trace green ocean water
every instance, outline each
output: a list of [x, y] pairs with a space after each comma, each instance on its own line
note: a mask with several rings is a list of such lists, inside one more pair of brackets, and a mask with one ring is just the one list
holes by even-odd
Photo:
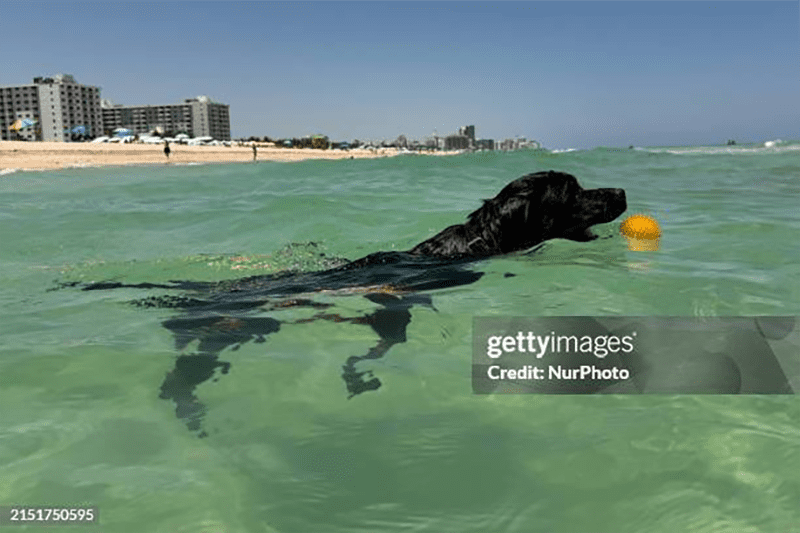
[[[473, 317], [565, 315], [674, 316], [800, 315], [800, 211], [800, 142], [769, 146], [602, 149], [567, 152], [475, 153], [449, 157], [404, 156], [381, 159], [223, 165], [161, 166], [4, 173], [0, 183], [0, 505], [97, 505], [101, 523], [85, 530], [108, 532], [316, 532], [725, 533], [800, 532], [800, 405], [796, 396], [612, 396], [473, 395], [470, 374]], [[434, 307], [414, 306], [405, 343], [397, 344], [381, 359], [359, 363], [381, 377], [382, 388], [348, 399], [340, 374], [347, 357], [365, 354], [378, 338], [368, 326], [324, 321], [287, 325], [264, 341], [221, 352], [231, 371], [194, 391], [206, 407], [206, 439], [190, 432], [158, 390], [178, 354], [172, 334], [160, 324], [176, 314], [172, 309], [139, 309], [128, 302], [164, 290], [81, 291], [58, 283], [114, 280], [126, 283], [224, 279], [289, 270], [311, 271], [381, 250], [404, 250], [457, 222], [516, 177], [548, 168], [573, 173], [585, 187], [626, 188], [629, 212], [653, 215], [664, 230], [660, 252], [631, 252], [618, 234], [619, 221], [595, 228], [603, 238], [589, 243], [551, 241], [537, 253], [494, 258], [476, 265], [486, 275], [475, 284], [430, 292]], [[341, 315], [360, 316], [377, 306], [359, 295], [319, 295]], [[310, 315], [297, 309], [252, 312], [282, 320]], [[15, 531], [55, 530], [23, 526]]]

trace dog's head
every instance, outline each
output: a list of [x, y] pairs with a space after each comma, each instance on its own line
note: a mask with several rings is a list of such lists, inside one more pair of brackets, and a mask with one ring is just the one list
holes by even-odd
[[584, 242], [598, 238], [589, 230], [592, 225], [613, 221], [627, 209], [626, 197], [623, 189], [583, 189], [574, 176], [562, 172], [550, 171], [526, 175], [508, 184], [496, 197], [485, 201], [483, 206], [469, 216], [468, 224], [474, 228], [479, 228], [485, 240], [493, 242], [496, 248], [503, 253], [523, 250], [550, 239], [561, 238]]

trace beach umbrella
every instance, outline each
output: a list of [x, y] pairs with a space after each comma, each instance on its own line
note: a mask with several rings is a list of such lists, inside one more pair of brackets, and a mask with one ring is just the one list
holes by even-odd
[[17, 130], [17, 131], [34, 125], [38, 122], [35, 120], [26, 118], [24, 119], [20, 119], [13, 123], [9, 128], [11, 130]]
[[186, 139], [190, 138], [188, 134], [184, 133], [179, 133], [179, 134], [175, 136], [175, 139]]
[[125, 128], [116, 128], [113, 132], [115, 136], [121, 137], [128, 136], [133, 134], [133, 131], [129, 129]]
[[85, 135], [86, 133], [86, 126], [82, 125], [81, 125], [73, 127], [70, 131], [71, 133]]

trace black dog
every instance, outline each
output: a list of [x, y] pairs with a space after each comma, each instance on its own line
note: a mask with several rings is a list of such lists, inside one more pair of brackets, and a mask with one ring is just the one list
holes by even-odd
[[[627, 209], [624, 189], [583, 189], [574, 176], [563, 172], [549, 171], [526, 175], [511, 182], [496, 197], [484, 201], [483, 206], [469, 215], [466, 223], [450, 226], [431, 238], [418, 244], [406, 253], [415, 256], [425, 256], [453, 260], [478, 259], [525, 250], [550, 239], [561, 238], [585, 243], [597, 238], [589, 228], [594, 225], [613, 221]], [[381, 251], [351, 263], [350, 268], [381, 261]]]
[[252, 310], [275, 311], [289, 307], [325, 308], [332, 306], [296, 296], [327, 290], [359, 292], [381, 307], [362, 317], [342, 317], [338, 314], [320, 313], [296, 323], [320, 319], [369, 325], [379, 336], [379, 341], [366, 355], [347, 358], [342, 375], [351, 397], [380, 387], [380, 381], [369, 372], [358, 372], [355, 366], [360, 360], [381, 358], [393, 344], [406, 342], [406, 325], [411, 321], [410, 309], [415, 303], [432, 307], [430, 297], [415, 292], [464, 285], [478, 280], [483, 274], [467, 268], [470, 262], [496, 255], [526, 250], [555, 237], [585, 242], [598, 238], [589, 230], [592, 225], [613, 221], [627, 209], [625, 193], [622, 189], [583, 189], [573, 175], [550, 171], [526, 175], [510, 183], [496, 197], [484, 201], [483, 206], [469, 215], [466, 223], [452, 226], [405, 252], [379, 252], [331, 269], [317, 272], [264, 275], [214, 283], [178, 281], [167, 284], [102, 282], [82, 286], [83, 291], [129, 287], [175, 289], [192, 292], [192, 296], [156, 296], [133, 302], [138, 306], [184, 309], [185, 315], [166, 320], [162, 325], [173, 332], [179, 351], [198, 339], [197, 353], [178, 357], [175, 368], [168, 374], [161, 388], [161, 398], [174, 400], [178, 417], [186, 420], [190, 429], [199, 431], [204, 408], [194, 394], [195, 387], [214, 376], [217, 368], [226, 374], [231, 363], [218, 361], [219, 354], [230, 345], [234, 350], [247, 341], [263, 342], [265, 336], [280, 330], [281, 322], [273, 318], [245, 316]]

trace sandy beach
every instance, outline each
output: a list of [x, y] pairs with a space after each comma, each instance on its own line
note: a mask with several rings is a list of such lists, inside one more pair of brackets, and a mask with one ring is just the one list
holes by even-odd
[[[112, 166], [136, 164], [168, 164], [253, 162], [252, 146], [190, 146], [170, 143], [171, 153], [168, 160], [164, 154], [163, 144], [127, 144], [0, 141], [0, 170], [44, 170], [91, 166]], [[258, 146], [258, 161], [277, 161], [288, 162], [312, 159], [337, 159], [386, 157], [397, 155], [398, 149], [382, 148], [374, 151], [358, 149], [346, 151], [334, 150], [292, 149]]]

